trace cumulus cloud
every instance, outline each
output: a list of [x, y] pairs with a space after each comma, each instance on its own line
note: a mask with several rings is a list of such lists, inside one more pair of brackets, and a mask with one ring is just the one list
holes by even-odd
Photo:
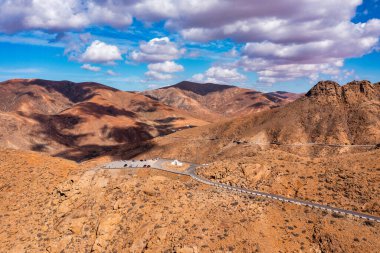
[[152, 70], [145, 72], [145, 76], [149, 79], [147, 80], [156, 80], [160, 81], [165, 80], [169, 80], [173, 78], [174, 77], [170, 74], [167, 74], [154, 71], [150, 71]]
[[0, 32], [14, 32], [26, 30], [40, 29], [54, 32], [59, 31], [64, 31], [70, 29], [81, 29], [93, 25], [109, 25], [115, 27], [124, 27], [132, 24], [132, 15], [129, 11], [133, 1], [91, 0], [87, 1], [67, 0], [64, 1], [60, 0], [2, 0], [0, 3], [0, 8], [2, 11], [0, 18]]
[[89, 65], [91, 64], [85, 64], [81, 66], [81, 68], [87, 70], [95, 72], [99, 72], [101, 69], [100, 67]]
[[235, 47], [233, 48], [229, 51], [225, 53], [224, 52], [224, 56], [232, 58], [235, 58], [239, 56], [239, 52]]
[[112, 70], [107, 70], [106, 73], [111, 76], [115, 76], [118, 74]]
[[215, 66], [210, 68], [204, 73], [197, 74], [192, 77], [192, 81], [193, 80], [197, 82], [214, 83], [218, 83], [229, 84], [238, 83], [242, 82], [246, 80], [246, 76], [238, 72], [239, 71], [235, 68], [231, 68], [218, 66]]
[[339, 72], [345, 59], [359, 57], [370, 52], [378, 45], [380, 33], [380, 19], [372, 19], [364, 23], [352, 23], [352, 19], [356, 12], [356, 8], [361, 4], [362, 0], [339, 0], [335, 1], [325, 0], [318, 1], [300, 0], [270, 0], [263, 2], [259, 0], [182, 1], [166, 0], [160, 1], [160, 5], [152, 4], [152, 0], [146, 0], [139, 3], [136, 13], [134, 14], [148, 19], [166, 19], [166, 27], [177, 31], [187, 40], [202, 42], [229, 38], [238, 42], [246, 43], [241, 60], [236, 64], [248, 71], [258, 72], [259, 82], [271, 83], [305, 77], [313, 79], [322, 74], [335, 75]]
[[[143, 0], [139, 1], [127, 0], [120, 1], [112, 0], [90, 0], [86, 1], [68, 0], [1, 0], [0, 5], [2, 12], [0, 19], [0, 32], [14, 32], [28, 30], [45, 30], [50, 32], [65, 31], [69, 29], [82, 29], [89, 26], [104, 25], [115, 27], [124, 27], [130, 25], [134, 17], [139, 20], [149, 22], [164, 21], [167, 30], [179, 32], [185, 40], [203, 42], [221, 39], [227, 39], [246, 44], [241, 53], [241, 58], [236, 64], [236, 68], [241, 67], [248, 71], [257, 72], [261, 82], [271, 83], [303, 77], [315, 78], [322, 74], [335, 74], [340, 71], [345, 59], [359, 57], [370, 52], [379, 45], [380, 27], [380, 19], [371, 19], [362, 23], [355, 23], [351, 21], [363, 0], [322, 0], [318, 1], [302, 0], [229, 0], [189, 0], [185, 1], [171, 0]], [[178, 59], [185, 51], [165, 37], [140, 43], [139, 49], [132, 52], [129, 57], [136, 62], [157, 63]], [[103, 60], [105, 53], [94, 57], [86, 51], [81, 57], [91, 62], [103, 62], [121, 59], [120, 53], [116, 52], [111, 60]], [[163, 71], [149, 70], [155, 72], [146, 75], [168, 77]], [[204, 72], [204, 77], [208, 78]]]
[[[318, 28], [316, 32], [329, 26], [338, 24], [343, 20], [349, 20], [355, 13], [356, 7], [363, 1], [359, 0], [338, 0], [333, 2], [326, 0], [319, 1], [299, 0], [282, 0], [284, 1], [269, 0], [264, 3], [260, 0], [232, 0], [186, 1], [164, 0], [160, 6], [164, 6], [171, 12], [165, 16], [161, 14], [161, 18], [167, 18], [166, 26], [181, 31], [186, 38], [197, 40], [204, 40], [223, 39], [228, 37], [245, 42], [250, 41], [263, 40], [269, 37], [273, 40], [285, 41], [289, 39], [292, 41], [298, 36], [297, 40], [304, 41], [312, 39], [316, 35], [313, 28]], [[159, 9], [152, 6], [148, 9], [144, 11], [146, 16], [148, 12], [151, 16], [159, 16], [163, 8]], [[310, 33], [296, 33], [294, 29], [308, 30]], [[152, 1], [142, 1], [148, 3]]]
[[153, 62], [151, 63], [157, 62], [170, 61], [178, 58], [184, 53], [184, 49], [179, 49], [175, 43], [170, 41], [170, 40], [167, 36], [162, 38], [155, 38], [147, 42], [141, 42], [139, 46], [139, 50], [133, 51], [130, 56], [132, 60], [139, 62]]
[[183, 66], [172, 61], [164, 61], [166, 62], [150, 64], [149, 63], [148, 68], [149, 70], [159, 72], [172, 73], [177, 72], [184, 71], [184, 67]]
[[167, 36], [162, 38], [155, 38], [147, 42], [141, 42], [139, 46], [139, 50], [133, 51], [130, 56], [131, 59], [137, 62], [148, 62], [148, 70], [144, 75], [150, 80], [156, 80], [156, 81], [173, 79], [174, 75], [168, 74], [169, 73], [179, 72], [184, 70], [183, 66], [172, 61], [173, 60], [179, 58], [186, 50], [178, 48], [176, 44], [170, 40]]
[[[243, 56], [238, 64], [248, 71], [253, 71], [258, 73], [259, 77], [259, 81], [266, 83], [274, 83], [278, 81], [286, 81], [301, 77], [308, 77], [313, 80], [320, 74], [333, 75], [337, 75], [340, 69], [343, 65], [344, 59], [358, 57], [368, 53], [375, 48], [379, 41], [377, 34], [380, 34], [380, 22], [376, 20], [372, 20], [365, 24], [358, 25], [350, 23], [343, 24], [333, 29], [337, 29], [335, 35], [325, 39], [303, 43], [275, 43], [270, 41], [258, 42], [250, 42], [245, 45], [242, 52]], [[377, 23], [377, 28], [373, 25]]]
[[94, 40], [91, 44], [80, 57], [80, 60], [84, 62], [103, 63], [111, 63], [117, 60], [121, 60], [122, 58], [121, 54], [117, 46], [113, 45], [110, 45], [98, 40]]

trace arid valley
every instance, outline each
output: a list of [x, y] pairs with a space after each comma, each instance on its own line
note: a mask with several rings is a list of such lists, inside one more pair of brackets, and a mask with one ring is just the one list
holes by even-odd
[[0, 0], [0, 253], [354, 253], [380, 253], [380, 0], [110, 0]]
[[[98, 84], [79, 84], [38, 80], [12, 80], [1, 84], [3, 98], [1, 116], [6, 124], [2, 124], [1, 179], [1, 221], [0, 244], [3, 252], [91, 252], [286, 252], [376, 252], [379, 247], [379, 222], [333, 213], [315, 208], [232, 192], [195, 181], [191, 177], [148, 168], [131, 168], [107, 169], [101, 166], [116, 160], [143, 160], [157, 157], [208, 165], [197, 168], [196, 174], [212, 181], [358, 212], [380, 217], [380, 187], [379, 147], [371, 144], [380, 142], [380, 85], [367, 82], [354, 82], [341, 86], [332, 82], [320, 82], [307, 93], [298, 95], [283, 93], [275, 95], [244, 90], [230, 97], [228, 90], [235, 94], [237, 88], [208, 84], [214, 88], [207, 92], [199, 91], [203, 84], [189, 83], [196, 93], [207, 93], [199, 96], [214, 96], [217, 104], [221, 93], [227, 93], [233, 104], [236, 96], [248, 96], [246, 107], [256, 104], [274, 103], [274, 107], [228, 119], [209, 108], [204, 108], [193, 100], [175, 96], [180, 102], [170, 105], [151, 94], [171, 93], [170, 89], [150, 91], [148, 95], [118, 91]], [[182, 167], [168, 162], [167, 168], [178, 171]], [[205, 114], [190, 115], [196, 110], [186, 104], [187, 102]], [[18, 93], [3, 88], [10, 84], [18, 89]], [[220, 119], [208, 123], [206, 114]], [[181, 86], [174, 86], [177, 92], [182, 92]], [[300, 125], [297, 132], [291, 124]], [[326, 118], [335, 121], [331, 126]], [[43, 99], [45, 106], [39, 107]]]

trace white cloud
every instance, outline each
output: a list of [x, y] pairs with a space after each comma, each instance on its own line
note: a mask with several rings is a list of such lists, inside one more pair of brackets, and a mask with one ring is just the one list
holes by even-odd
[[115, 76], [118, 74], [112, 70], [107, 70], [107, 72], [106, 73], [111, 76]]
[[165, 37], [161, 38], [155, 38], [147, 42], [141, 42], [138, 50], [133, 51], [130, 56], [132, 60], [139, 62], [157, 62], [170, 61], [178, 58], [184, 53], [184, 49], [179, 49], [175, 43], [170, 41], [169, 37]]
[[201, 83], [201, 82], [205, 82], [204, 78], [205, 80], [205, 78], [204, 74], [199, 73], [194, 75], [193, 75], [191, 79], [193, 81]]
[[91, 64], [85, 64], [81, 66], [81, 68], [87, 70], [95, 72], [99, 72], [101, 69], [100, 67], [89, 65]]
[[138, 11], [135, 15], [155, 20], [160, 19], [167, 19], [166, 24], [167, 28], [178, 31], [185, 39], [203, 42], [220, 39], [231, 39], [238, 42], [247, 43], [241, 59], [236, 66], [242, 66], [245, 70], [257, 72], [260, 82], [271, 83], [305, 77], [313, 79], [322, 74], [335, 75], [339, 72], [345, 59], [359, 57], [370, 52], [378, 47], [380, 32], [380, 19], [371, 19], [364, 23], [351, 23], [357, 8], [362, 2], [361, 0], [338, 0], [334, 1], [326, 0], [315, 1], [303, 0], [268, 0], [264, 2], [260, 0], [234, 0], [184, 1], [164, 0], [160, 1], [160, 5], [148, 5], [153, 1], [148, 0], [140, 2]]
[[225, 53], [224, 52], [224, 56], [228, 57], [235, 58], [239, 56], [239, 52], [238, 51], [235, 47], [233, 48], [229, 51]]
[[0, 31], [5, 32], [15, 32], [25, 30], [39, 29], [51, 31], [62, 31], [70, 29], [81, 29], [91, 25], [109, 25], [115, 27], [124, 27], [132, 24], [132, 16], [129, 11], [131, 6], [130, 1], [88, 0], [90, 1], [64, 0], [66, 1], [58, 0], [2, 0], [0, 3], [0, 8], [2, 11], [0, 18]]
[[348, 78], [348, 77], [356, 75], [355, 74], [355, 70], [343, 70], [343, 72], [344, 78]]
[[[120, 1], [112, 0], [89, 0], [85, 1], [71, 0], [0, 0], [0, 8], [3, 12], [0, 16], [0, 32], [14, 32], [28, 30], [44, 30], [50, 32], [65, 31], [99, 25], [107, 25], [115, 27], [126, 27], [132, 23], [132, 17], [149, 22], [164, 21], [167, 30], [179, 32], [185, 40], [205, 42], [220, 39], [228, 39], [246, 44], [241, 58], [235, 67], [242, 67], [246, 70], [258, 73], [260, 81], [270, 83], [303, 77], [314, 78], [322, 74], [335, 74], [340, 71], [345, 59], [360, 57], [379, 47], [380, 19], [371, 19], [362, 23], [351, 23], [357, 8], [364, 1], [360, 0], [281, 0], [207, 0], [188, 0], [184, 1], [172, 0], [143, 0], [139, 1], [127, 0]], [[176, 60], [185, 52], [166, 37], [141, 43], [139, 48], [130, 54], [131, 60], [138, 62], [157, 63]], [[107, 54], [83, 53], [82, 61], [102, 63], [121, 59], [118, 49], [113, 58]]]
[[[236, 0], [230, 1], [226, 0], [216, 1], [183, 1], [166, 0], [159, 2], [164, 2], [171, 10], [170, 14], [160, 17], [168, 19], [166, 26], [179, 31], [188, 39], [205, 41], [208, 40], [230, 38], [244, 42], [249, 41], [262, 41], [268, 38], [272, 41], [283, 41], [291, 40], [308, 41], [313, 40], [314, 35], [320, 35], [321, 28], [332, 27], [344, 20], [349, 21], [355, 13], [357, 6], [361, 4], [362, 0], [337, 0], [333, 2], [326, 0], [317, 1], [301, 0], [285, 0], [281, 1], [273, 0], [268, 0], [264, 3], [260, 0]], [[157, 15], [158, 11], [152, 12], [158, 8], [151, 8], [145, 12], [151, 14], [151, 16]]]
[[160, 86], [157, 84], [149, 84], [146, 86], [150, 89], [156, 89]]
[[109, 45], [101, 41], [97, 40], [96, 40], [92, 42], [92, 43], [85, 51], [82, 55], [81, 54], [80, 60], [84, 62], [103, 63], [111, 63], [117, 60], [121, 60], [122, 58], [121, 54], [117, 46], [113, 45]]
[[373, 26], [372, 21], [367, 24], [357, 27], [353, 24], [349, 25], [342, 25], [340, 32], [338, 28], [335, 36], [329, 39], [309, 42], [305, 43], [292, 43], [286, 44], [270, 42], [270, 41], [247, 43], [243, 49], [243, 56], [237, 64], [248, 71], [253, 71], [258, 73], [260, 82], [269, 83], [274, 83], [280, 81], [286, 81], [302, 77], [307, 77], [313, 80], [317, 74], [324, 74], [332, 76], [339, 74], [340, 69], [343, 65], [344, 59], [350, 58], [359, 57], [373, 50], [379, 41], [378, 37], [373, 36]]
[[205, 73], [201, 74], [197, 74], [192, 77], [192, 81], [193, 80], [197, 82], [216, 83], [223, 83], [230, 84], [239, 83], [244, 81], [247, 79], [246, 76], [238, 72], [237, 68], [232, 68], [216, 66], [208, 69]]
[[146, 72], [145, 75], [149, 80], [157, 80], [159, 81], [172, 79], [174, 76], [166, 73], [170, 73], [179, 72], [184, 70], [183, 66], [172, 61], [173, 60], [178, 58], [185, 52], [183, 49], [179, 49], [175, 43], [171, 42], [169, 38], [165, 37], [161, 38], [157, 38], [153, 39], [148, 42], [144, 42], [140, 43], [138, 51], [133, 51], [130, 56], [131, 59], [137, 62], [149, 62], [148, 67], [149, 71]]
[[167, 61], [160, 63], [156, 63], [150, 64], [148, 65], [148, 69], [152, 71], [161, 72], [172, 73], [177, 72], [184, 71], [184, 67], [183, 66], [172, 61]]
[[169, 80], [173, 78], [174, 77], [170, 74], [166, 74], [154, 71], [148, 71], [144, 74], [148, 77], [149, 80]]

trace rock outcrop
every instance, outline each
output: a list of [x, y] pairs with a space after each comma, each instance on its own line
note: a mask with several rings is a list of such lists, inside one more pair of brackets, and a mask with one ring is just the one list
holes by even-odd
[[371, 82], [365, 80], [363, 81], [354, 81], [350, 82], [343, 86], [341, 86], [337, 83], [332, 81], [322, 81], [317, 83], [306, 95], [308, 97], [327, 102], [331, 103], [335, 101], [336, 102], [343, 102], [350, 105], [362, 102], [369, 100], [380, 100], [379, 89], [376, 84], [371, 84]]

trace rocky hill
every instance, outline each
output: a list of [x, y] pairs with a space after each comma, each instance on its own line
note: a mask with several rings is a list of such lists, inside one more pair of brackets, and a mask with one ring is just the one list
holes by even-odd
[[206, 136], [212, 138], [224, 138], [254, 141], [262, 143], [269, 143], [273, 142], [284, 143], [318, 143], [341, 144], [375, 144], [380, 142], [380, 84], [372, 84], [367, 81], [353, 81], [343, 86], [331, 81], [322, 81], [317, 84], [305, 95], [297, 100], [282, 107], [252, 115], [249, 117], [243, 117], [228, 121], [217, 123], [194, 130], [183, 133], [188, 134], [192, 133], [195, 136]]
[[279, 91], [278, 92], [264, 93], [249, 89], [241, 88], [229, 85], [223, 85], [208, 83], [203, 84], [185, 81], [174, 85], [154, 90], [146, 91], [142, 93], [147, 96], [170, 106], [184, 110], [188, 112], [195, 117], [205, 120], [213, 122], [223, 119], [245, 115], [256, 112], [278, 107], [288, 103], [298, 98], [300, 94], [291, 93]]
[[78, 160], [90, 158], [98, 155], [105, 150], [113, 149], [120, 145], [133, 147], [146, 140], [178, 130], [192, 126], [203, 125], [207, 122], [191, 117], [187, 112], [173, 108], [139, 94], [121, 91], [98, 83], [76, 83], [65, 81], [59, 82], [35, 79], [30, 80], [22, 79], [16, 79], [0, 83], [0, 119], [2, 123], [0, 127], [0, 146], [21, 149], [42, 151]]
[[[360, 151], [364, 148], [345, 147], [339, 148], [320, 146], [310, 146], [309, 143], [322, 144], [365, 145], [376, 145], [380, 143], [380, 83], [372, 84], [367, 81], [354, 81], [342, 86], [334, 82], [328, 81], [322, 81], [317, 84], [304, 96], [282, 107], [253, 114], [243, 117], [226, 120], [192, 129], [187, 130], [162, 138], [156, 138], [153, 148], [144, 155], [172, 157], [199, 162], [207, 162], [228, 157], [232, 154], [238, 157], [251, 153], [264, 148], [276, 147], [290, 151], [294, 153], [321, 156], [331, 154], [338, 154], [342, 152]], [[294, 146], [272, 145], [265, 144], [290, 144]]]
[[314, 143], [349, 144], [375, 144], [380, 142], [380, 84], [372, 84], [367, 81], [355, 81], [342, 86], [334, 82], [326, 81], [317, 84], [303, 97], [281, 108], [261, 113], [250, 118], [229, 122], [222, 127], [223, 131], [218, 131], [219, 127], [215, 126], [209, 133], [216, 137], [223, 136], [262, 142], [299, 143], [306, 143], [310, 142]]

